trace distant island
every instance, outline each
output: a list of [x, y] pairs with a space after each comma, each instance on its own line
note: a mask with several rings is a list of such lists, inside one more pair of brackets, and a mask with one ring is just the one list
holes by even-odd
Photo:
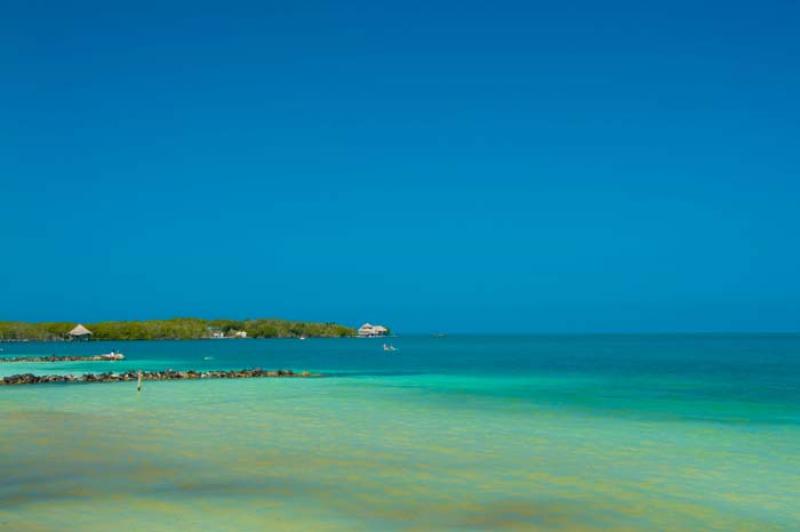
[[295, 321], [276, 319], [254, 319], [236, 320], [226, 319], [174, 318], [163, 320], [131, 321], [108, 321], [95, 323], [79, 324], [72, 322], [0, 322], [0, 341], [28, 340], [45, 341], [70, 340], [143, 340], [183, 339], [260, 338], [350, 337], [356, 335], [356, 329], [335, 323], [322, 323]]

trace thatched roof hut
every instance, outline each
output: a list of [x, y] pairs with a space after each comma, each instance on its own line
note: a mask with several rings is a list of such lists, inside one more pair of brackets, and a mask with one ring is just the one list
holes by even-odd
[[89, 339], [93, 333], [88, 329], [81, 324], [79, 324], [68, 332], [68, 336], [73, 339]]

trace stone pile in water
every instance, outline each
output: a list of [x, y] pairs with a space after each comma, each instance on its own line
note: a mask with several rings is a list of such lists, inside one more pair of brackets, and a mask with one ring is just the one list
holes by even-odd
[[[240, 370], [221, 370], [199, 371], [192, 370], [180, 371], [170, 370], [141, 372], [142, 381], [192, 380], [199, 379], [230, 379], [253, 378], [280, 378], [291, 377], [298, 378], [319, 377], [320, 375], [305, 371], [248, 369]], [[42, 384], [51, 383], [82, 383], [136, 381], [139, 373], [132, 371], [128, 372], [116, 373], [109, 372], [103, 373], [76, 375], [35, 375], [29, 373], [9, 376], [0, 378], [0, 385]]]
[[84, 361], [114, 361], [124, 359], [124, 356], [120, 355], [122, 358], [112, 356], [112, 354], [105, 354], [103, 355], [90, 355], [86, 356], [82, 355], [69, 355], [65, 356], [47, 355], [24, 356], [10, 357], [0, 357], [0, 363], [25, 362], [61, 362]]

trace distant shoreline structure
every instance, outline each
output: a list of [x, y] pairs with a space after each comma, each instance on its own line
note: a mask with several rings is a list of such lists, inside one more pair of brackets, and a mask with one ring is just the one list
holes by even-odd
[[374, 325], [368, 322], [360, 326], [357, 332], [359, 338], [364, 338], [385, 337], [390, 334], [390, 330], [386, 327], [382, 325]]

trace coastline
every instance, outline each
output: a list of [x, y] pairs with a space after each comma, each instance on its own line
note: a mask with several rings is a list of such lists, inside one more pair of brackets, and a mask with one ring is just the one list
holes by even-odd
[[333, 322], [321, 322], [299, 321], [270, 318], [236, 319], [212, 319], [188, 317], [175, 317], [177, 318], [131, 321], [104, 321], [84, 324], [72, 322], [44, 322], [0, 321], [0, 341], [9, 340], [53, 340], [80, 341], [103, 340], [111, 341], [132, 340], [205, 339], [282, 338], [336, 337], [355, 336], [355, 329]]

